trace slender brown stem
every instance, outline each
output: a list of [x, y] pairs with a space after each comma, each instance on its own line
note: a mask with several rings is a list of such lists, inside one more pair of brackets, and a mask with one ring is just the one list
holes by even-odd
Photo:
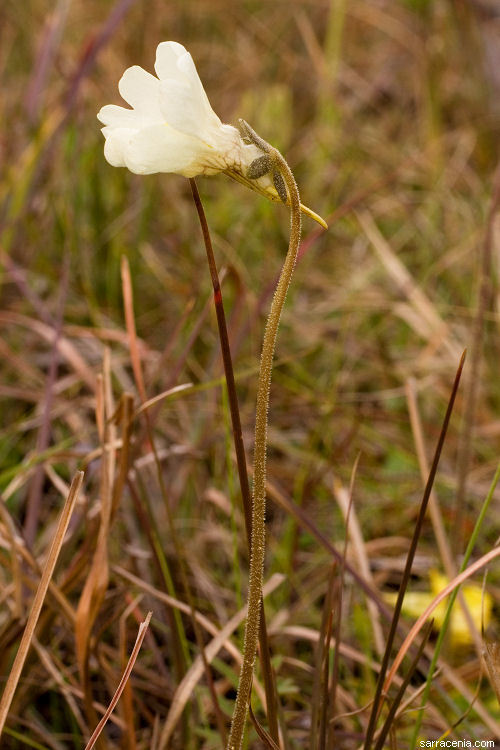
[[[252, 683], [260, 619], [260, 608], [265, 552], [266, 467], [267, 434], [269, 398], [274, 352], [280, 318], [296, 260], [300, 242], [301, 222], [299, 191], [292, 173], [285, 160], [277, 150], [265, 143], [265, 150], [269, 155], [276, 170], [280, 172], [287, 186], [291, 210], [291, 224], [289, 248], [280, 276], [265, 329], [260, 368], [257, 396], [255, 434], [253, 499], [252, 514], [252, 539], [249, 578], [248, 609], [245, 631], [243, 658], [236, 701], [233, 716], [231, 730], [227, 746], [228, 750], [241, 750]], [[247, 127], [251, 135], [257, 136]]]
[[[249, 550], [251, 553], [252, 521], [252, 505], [242, 432], [238, 401], [221, 289], [207, 221], [195, 179], [190, 178], [190, 184], [202, 231], [213, 288], [216, 314], [231, 417], [233, 435], [244, 513], [246, 532]], [[271, 666], [267, 630], [262, 598], [260, 605], [262, 614], [259, 625], [259, 634], [260, 652], [266, 697], [270, 734], [274, 741], [278, 742], [279, 735], [278, 724], [277, 696], [273, 670]]]
[[225, 315], [219, 278], [214, 255], [207, 221], [195, 179], [191, 177], [189, 180], [202, 231], [213, 288], [215, 308], [216, 314], [224, 369], [227, 387], [234, 441], [238, 472], [241, 489], [247, 536], [251, 539], [252, 516], [251, 511], [251, 499], [239, 409]]

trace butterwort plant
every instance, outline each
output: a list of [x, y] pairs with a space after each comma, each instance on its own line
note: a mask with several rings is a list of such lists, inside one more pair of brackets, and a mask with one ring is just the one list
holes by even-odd
[[[180, 43], [169, 41], [160, 44], [156, 50], [155, 76], [138, 66], [127, 68], [119, 83], [119, 92], [132, 109], [114, 105], [105, 105], [98, 114], [105, 140], [104, 156], [112, 166], [125, 167], [137, 174], [145, 175], [162, 172], [176, 173], [190, 179], [195, 201], [199, 197], [194, 181], [195, 176], [223, 173], [274, 201], [280, 201], [290, 208], [290, 237], [288, 250], [280, 275], [264, 332], [256, 402], [253, 483], [250, 526], [251, 530], [247, 613], [242, 663], [237, 694], [227, 746], [228, 750], [240, 750], [243, 742], [261, 622], [261, 606], [265, 552], [266, 464], [269, 397], [274, 353], [279, 323], [297, 256], [301, 233], [301, 212], [306, 213], [326, 228], [324, 220], [300, 202], [299, 191], [291, 170], [282, 155], [262, 138], [243, 120], [239, 120], [239, 128], [223, 124], [212, 108], [199, 77], [191, 55]], [[207, 231], [203, 231], [208, 254], [212, 249]], [[216, 270], [208, 255], [213, 281]], [[274, 730], [274, 741], [279, 740]]]
[[[245, 138], [237, 128], [223, 123], [213, 110], [199, 77], [191, 55], [180, 43], [170, 41], [159, 44], [156, 51], [155, 76], [138, 66], [132, 66], [125, 71], [118, 85], [120, 95], [133, 109], [110, 104], [102, 107], [97, 117], [104, 126], [102, 130], [105, 139], [104, 156], [112, 166], [128, 168], [133, 173], [144, 175], [163, 172], [179, 174], [189, 178], [201, 175], [212, 175], [223, 172], [274, 201], [286, 200], [283, 182], [275, 171], [272, 175], [259, 145], [251, 138]], [[324, 226], [324, 221], [307, 207], [301, 206], [302, 210]]]

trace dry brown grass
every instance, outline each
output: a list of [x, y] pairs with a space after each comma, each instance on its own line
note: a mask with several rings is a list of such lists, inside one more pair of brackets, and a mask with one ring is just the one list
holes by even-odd
[[[382, 592], [397, 590], [461, 351], [470, 350], [410, 579], [410, 591], [428, 591], [430, 567], [455, 573], [497, 466], [500, 441], [498, 227], [493, 181], [498, 159], [500, 15], [486, 0], [387, 0], [173, 3], [116, 1], [76, 3], [4, 0], [0, 7], [0, 258], [1, 262], [0, 339], [0, 676], [8, 680], [71, 479], [81, 469], [85, 478], [0, 740], [2, 748], [83, 748], [114, 695], [148, 610], [154, 613], [124, 693], [97, 742], [100, 748], [156, 749], [167, 735], [170, 748], [220, 748], [217, 713], [229, 721], [239, 668], [247, 567], [247, 548], [209, 277], [187, 180], [170, 175], [139, 178], [106, 165], [95, 114], [104, 103], [119, 102], [116, 84], [125, 67], [137, 63], [151, 70], [157, 42], [176, 39], [191, 50], [214, 108], [226, 122], [243, 117], [286, 155], [299, 183], [302, 200], [331, 221], [328, 234], [306, 222], [301, 254], [282, 322], [271, 399], [266, 613], [280, 700], [284, 750], [320, 747], [326, 726], [334, 726], [336, 748], [358, 748], [364, 739], [391, 610]], [[221, 275], [247, 454], [251, 458], [256, 377], [263, 324], [286, 245], [287, 213], [221, 178], [199, 182]], [[447, 640], [421, 728], [421, 738], [500, 738], [494, 645], [487, 648], [491, 681], [482, 665], [475, 634], [467, 645]], [[396, 714], [391, 742], [408, 748], [435, 632]], [[500, 491], [495, 490], [487, 521], [480, 532], [472, 560], [496, 552]], [[494, 644], [499, 639], [500, 577], [497, 561], [491, 562], [486, 583], [495, 614], [485, 636]], [[259, 722], [267, 727], [261, 673], [257, 667], [252, 707]], [[347, 537], [341, 620], [337, 622], [343, 546]], [[349, 528], [345, 528], [352, 472], [358, 456]], [[404, 618], [397, 633], [393, 658], [412, 624]], [[394, 677], [393, 699], [410, 662]], [[263, 746], [250, 725], [249, 748]], [[330, 687], [339, 671], [333, 707]]]

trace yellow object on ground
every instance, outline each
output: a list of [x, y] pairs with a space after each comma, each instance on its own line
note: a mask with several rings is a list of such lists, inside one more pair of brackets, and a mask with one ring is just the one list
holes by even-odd
[[[429, 573], [430, 592], [408, 592], [405, 596], [402, 609], [403, 614], [417, 619], [449, 582], [446, 576], [433, 568]], [[476, 628], [481, 632], [482, 625], [486, 629], [491, 620], [492, 602], [492, 597], [477, 584], [467, 583], [461, 587], [461, 591]], [[449, 625], [449, 631], [452, 642], [457, 645], [469, 645], [472, 641], [469, 628], [461, 607], [457, 600], [453, 607]], [[433, 614], [435, 629], [442, 628], [447, 608], [447, 599], [438, 605]], [[385, 596], [387, 603], [395, 604], [397, 596], [396, 592]]]

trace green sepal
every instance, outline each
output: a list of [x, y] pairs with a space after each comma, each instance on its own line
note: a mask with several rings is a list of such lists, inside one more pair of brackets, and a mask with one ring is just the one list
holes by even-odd
[[286, 205], [288, 199], [286, 185], [284, 180], [282, 176], [279, 172], [275, 171], [273, 173], [273, 179], [274, 185], [279, 196], [282, 202]]
[[265, 155], [259, 157], [252, 161], [248, 168], [247, 173], [247, 177], [250, 179], [257, 179], [263, 176], [269, 172], [271, 168], [271, 160], [269, 156]]

